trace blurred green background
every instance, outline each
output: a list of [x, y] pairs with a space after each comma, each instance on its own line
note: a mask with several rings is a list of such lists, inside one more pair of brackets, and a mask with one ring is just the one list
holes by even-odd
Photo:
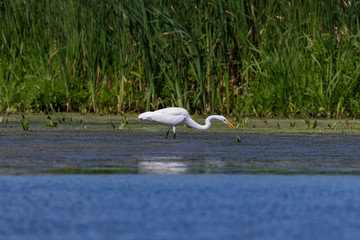
[[138, 112], [172, 106], [186, 107], [190, 112], [199, 114], [218, 113], [235, 116], [281, 117], [359, 117], [360, 112], [360, 1], [316, 1], [312, 0], [294, 1], [241, 1], [235, 0], [219, 1], [111, 0], [106, 1], [86, 0], [56, 0], [48, 1], [26, 0], [0, 0], [0, 112], [96, 112], [105, 114]]

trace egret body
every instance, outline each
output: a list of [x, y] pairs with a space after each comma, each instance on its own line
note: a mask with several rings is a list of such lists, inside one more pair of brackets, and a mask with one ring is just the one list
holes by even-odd
[[176, 126], [180, 124], [185, 124], [196, 129], [202, 130], [206, 130], [210, 128], [212, 119], [216, 119], [226, 124], [235, 129], [236, 129], [224, 116], [218, 115], [212, 115], [206, 118], [205, 125], [201, 125], [194, 121], [190, 116], [187, 110], [183, 108], [175, 107], [170, 107], [155, 111], [142, 113], [138, 117], [139, 120], [145, 120], [157, 122], [162, 123], [168, 126], [168, 131], [166, 135], [166, 139], [168, 136], [171, 128], [173, 129], [174, 137], [176, 139]]

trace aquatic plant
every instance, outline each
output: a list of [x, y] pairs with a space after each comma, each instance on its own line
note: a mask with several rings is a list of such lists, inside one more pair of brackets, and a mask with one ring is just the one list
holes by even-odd
[[85, 124], [84, 123], [82, 119], [81, 118], [79, 122], [80, 126], [80, 129], [83, 130], [87, 130], [87, 125]]
[[24, 114], [22, 114], [22, 118], [21, 118], [20, 122], [24, 131], [28, 131], [29, 127], [29, 121], [25, 118]]
[[9, 118], [7, 116], [6, 121], [4, 121], [4, 117], [1, 116], [0, 119], [1, 128], [7, 128], [8, 122], [9, 122]]
[[57, 123], [53, 121], [52, 120], [50, 116], [47, 116], [46, 121], [46, 126], [51, 127], [57, 127]]
[[121, 123], [118, 128], [119, 130], [124, 129], [127, 125], [128, 124], [127, 117], [125, 114], [124, 117], [122, 121], [121, 122]]
[[314, 129], [318, 126], [317, 124], [317, 120], [315, 120], [313, 125], [312, 126], [313, 130]]
[[114, 130], [116, 128], [112, 121], [112, 119], [110, 119], [109, 123], [112, 127]]

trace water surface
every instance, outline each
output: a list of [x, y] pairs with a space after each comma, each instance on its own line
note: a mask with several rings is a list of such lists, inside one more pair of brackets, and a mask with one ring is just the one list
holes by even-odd
[[256, 175], [206, 175], [68, 175], [46, 176], [0, 176], [0, 239], [7, 239], [118, 239], [330, 239], [358, 239], [360, 232], [360, 180], [358, 176]]
[[22, 131], [18, 116], [12, 117], [8, 124], [0, 123], [0, 239], [14, 240], [51, 239], [259, 239], [357, 239], [360, 234], [360, 162], [359, 131], [356, 127], [356, 121], [344, 123], [341, 132], [331, 124], [324, 131], [325, 121], [317, 123], [323, 127], [320, 132], [298, 120], [289, 131], [283, 128], [289, 121], [278, 124], [253, 121], [250, 126], [233, 131], [220, 123], [216, 124], [208, 131], [198, 131], [179, 126], [176, 139], [164, 139], [167, 128], [156, 124], [143, 124], [133, 120], [119, 131], [119, 122], [114, 115], [109, 125], [109, 118], [77, 116], [54, 128], [45, 127], [45, 116], [29, 116], [30, 131]]
[[[360, 135], [330, 134], [321, 135], [303, 134], [273, 134], [190, 131], [185, 130], [178, 133], [178, 139], [164, 139], [165, 131], [137, 131], [133, 130], [115, 131], [106, 130], [92, 131], [68, 130], [40, 130], [28, 132], [19, 131], [3, 132], [0, 136], [0, 174], [35, 174], [58, 173], [160, 173], [165, 174], [188, 173], [280, 173], [284, 174], [303, 173], [316, 173], [356, 174], [360, 173]], [[241, 136], [242, 142], [236, 142], [236, 136]]]

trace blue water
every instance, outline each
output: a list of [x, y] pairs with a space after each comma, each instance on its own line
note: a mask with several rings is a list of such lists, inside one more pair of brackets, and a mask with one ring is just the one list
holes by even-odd
[[360, 235], [360, 176], [326, 175], [221, 175], [104, 175], [0, 176], [0, 239], [12, 240], [19, 239], [152, 239], [336, 239], [358, 239]]

